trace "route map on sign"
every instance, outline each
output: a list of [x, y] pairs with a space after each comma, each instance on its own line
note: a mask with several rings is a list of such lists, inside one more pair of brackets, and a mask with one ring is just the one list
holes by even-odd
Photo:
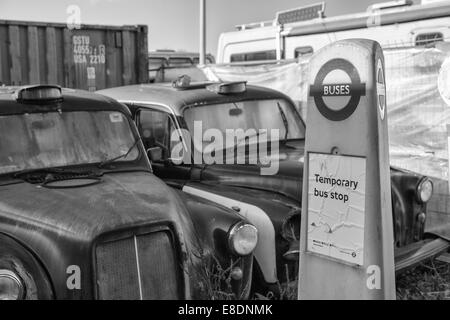
[[363, 265], [364, 251], [365, 192], [366, 158], [314, 153], [309, 153], [308, 194], [308, 224], [307, 251], [316, 253], [354, 264]]

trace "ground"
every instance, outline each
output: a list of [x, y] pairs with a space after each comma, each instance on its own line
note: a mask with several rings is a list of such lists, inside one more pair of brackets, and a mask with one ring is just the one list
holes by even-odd
[[450, 263], [441, 262], [436, 260], [429, 260], [397, 276], [396, 280], [397, 292], [397, 300], [436, 300], [445, 299], [450, 300]]
[[[397, 300], [450, 300], [450, 263], [442, 262], [435, 259], [426, 261], [396, 276]], [[297, 283], [294, 279], [289, 285], [280, 285], [281, 296], [275, 296], [271, 293], [267, 296], [256, 295], [254, 299], [278, 299], [297, 300]]]

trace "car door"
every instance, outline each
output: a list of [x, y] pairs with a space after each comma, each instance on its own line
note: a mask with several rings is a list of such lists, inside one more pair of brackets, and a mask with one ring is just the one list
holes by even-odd
[[[135, 119], [139, 132], [152, 164], [155, 175], [165, 180], [171, 180], [165, 182], [181, 183], [185, 180], [189, 179], [190, 169], [190, 164], [176, 164], [178, 156], [173, 157], [172, 152], [175, 143], [180, 142], [171, 139], [179, 135], [173, 134], [176, 129], [175, 120], [172, 115], [164, 111], [146, 107], [138, 109], [135, 115]], [[156, 157], [151, 156], [156, 154]]]

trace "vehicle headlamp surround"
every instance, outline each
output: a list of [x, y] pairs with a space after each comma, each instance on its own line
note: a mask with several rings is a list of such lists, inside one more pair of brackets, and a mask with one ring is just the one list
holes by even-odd
[[251, 254], [255, 248], [257, 244], [258, 237], [258, 233], [256, 227], [250, 224], [241, 222], [236, 224], [232, 227], [228, 233], [228, 245], [230, 249], [233, 253], [237, 255], [244, 256]]
[[419, 202], [424, 203], [428, 202], [432, 196], [433, 192], [433, 184], [432, 182], [429, 178], [425, 177], [420, 180], [420, 181], [417, 186], [416, 191], [416, 196]]
[[24, 296], [25, 289], [22, 281], [19, 275], [14, 272], [10, 270], [4, 269], [0, 269], [0, 300], [22, 300]]

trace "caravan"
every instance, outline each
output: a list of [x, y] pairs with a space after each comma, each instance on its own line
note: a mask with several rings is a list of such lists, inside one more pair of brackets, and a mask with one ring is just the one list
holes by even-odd
[[318, 4], [277, 13], [275, 20], [236, 26], [236, 31], [222, 33], [219, 39], [217, 58], [217, 63], [225, 63], [261, 61], [298, 58], [299, 56], [309, 54], [334, 41], [351, 38], [364, 38], [374, 40], [380, 43], [384, 49], [389, 48], [421, 46], [429, 46], [439, 41], [444, 41], [450, 38], [450, 1], [422, 0], [421, 5], [414, 5], [411, 0], [400, 0], [371, 5], [365, 12], [338, 16], [329, 18], [325, 17], [325, 3]]

